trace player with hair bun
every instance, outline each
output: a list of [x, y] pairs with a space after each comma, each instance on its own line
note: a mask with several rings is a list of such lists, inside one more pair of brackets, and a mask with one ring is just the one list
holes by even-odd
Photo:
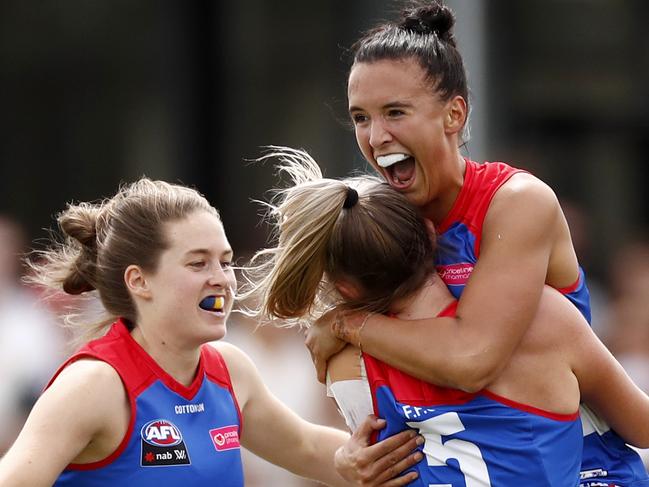
[[[36, 282], [73, 295], [96, 291], [109, 318], [93, 328], [79, 322], [78, 326], [96, 336], [65, 361], [35, 405], [15, 443], [0, 462], [0, 484], [4, 487], [82, 486], [86, 487], [186, 485], [199, 486], [244, 486], [240, 446], [298, 475], [339, 486], [358, 485], [340, 478], [334, 467], [334, 455], [348, 440], [348, 433], [304, 421], [268, 392], [251, 360], [239, 349], [226, 343], [208, 344], [224, 337], [237, 283], [232, 265], [233, 254], [217, 211], [197, 190], [144, 178], [121, 188], [115, 196], [101, 203], [70, 205], [57, 219], [66, 240], [41, 254], [41, 259], [32, 265]], [[396, 440], [404, 459], [388, 455], [384, 478], [388, 479], [414, 461], [409, 453], [415, 445], [415, 434], [409, 433]], [[382, 483], [385, 487], [404, 485], [412, 476]], [[395, 442], [385, 444], [394, 451]]]
[[[639, 447], [649, 446], [649, 398], [637, 387], [595, 335], [579, 311], [557, 291], [545, 285], [537, 314], [500, 375], [479, 391], [469, 392], [425, 383], [361, 350], [362, 342], [350, 344], [328, 361], [327, 386], [352, 431], [372, 412], [388, 422], [376, 439], [380, 440], [412, 428], [426, 439], [420, 448], [426, 458], [411, 469], [419, 474], [415, 485], [505, 487], [526, 485], [575, 487], [578, 483], [583, 439], [578, 410], [580, 398], [612, 424], [627, 441]], [[291, 176], [294, 184], [276, 192], [276, 197], [269, 205], [276, 243], [258, 253], [245, 273], [252, 288], [247, 292], [260, 298], [255, 314], [267, 321], [285, 320], [308, 321], [328, 307], [387, 314], [407, 321], [436, 317], [453, 317], [458, 303], [435, 270], [435, 244], [421, 215], [404, 196], [376, 177], [361, 176], [339, 180], [323, 178], [315, 161], [305, 152], [278, 147], [266, 157], [278, 158], [279, 168]], [[610, 401], [611, 396], [617, 397], [625, 409]], [[419, 348], [426, 350], [428, 344], [422, 341]]]
[[[469, 112], [468, 86], [462, 59], [453, 34], [454, 13], [439, 0], [409, 2], [399, 20], [379, 24], [357, 40], [348, 81], [348, 102], [357, 142], [364, 157], [393, 188], [406, 196], [437, 229], [439, 239], [436, 260], [439, 274], [459, 301], [456, 316], [431, 318], [414, 322], [363, 313], [328, 315], [308, 332], [307, 344], [314, 358], [320, 381], [324, 380], [327, 360], [348, 342], [363, 345], [363, 350], [429, 383], [476, 392], [499, 376], [518, 346], [536, 314], [545, 284], [556, 289], [574, 304], [590, 322], [589, 293], [571, 241], [569, 229], [555, 193], [546, 184], [529, 173], [500, 162], [475, 163], [460, 153]], [[584, 446], [582, 469], [583, 487], [605, 484], [625, 487], [649, 485], [649, 479], [639, 456], [612, 430], [583, 408]], [[363, 465], [372, 460], [358, 449]], [[332, 333], [331, 321], [337, 321], [336, 337]]]

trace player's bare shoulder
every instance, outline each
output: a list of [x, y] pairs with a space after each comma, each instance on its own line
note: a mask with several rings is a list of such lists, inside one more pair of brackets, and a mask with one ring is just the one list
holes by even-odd
[[237, 367], [239, 366], [239, 362], [244, 361], [249, 362], [252, 366], [252, 362], [248, 355], [238, 347], [230, 343], [223, 341], [217, 341], [213, 342], [210, 342], [207, 346], [211, 347], [219, 352], [227, 364], [228, 368]]
[[103, 361], [89, 358], [75, 361], [66, 366], [58, 375], [50, 386], [50, 389], [62, 389], [73, 395], [80, 400], [90, 392], [99, 394], [103, 396], [118, 397], [126, 398], [126, 392], [121, 379], [117, 371], [109, 364]]
[[505, 182], [502, 186], [496, 193], [493, 200], [494, 204], [501, 202], [506, 202], [507, 204], [526, 203], [526, 206], [537, 206], [541, 208], [558, 209], [558, 203], [557, 197], [551, 187], [543, 181], [529, 173], [522, 172], [513, 175], [509, 180]]
[[223, 358], [226, 364], [237, 399], [242, 409], [247, 401], [256, 388], [261, 387], [261, 379], [254, 363], [248, 355], [235, 345], [221, 341], [216, 342], [212, 342], [207, 345], [217, 350]]
[[492, 227], [497, 228], [504, 224], [525, 229], [531, 236], [538, 232], [548, 234], [548, 230], [554, 228], [561, 220], [561, 210], [556, 194], [545, 182], [528, 173], [517, 173], [510, 178], [495, 194], [485, 218], [485, 229]]
[[[30, 416], [38, 427], [46, 429], [52, 436], [63, 435], [77, 440], [78, 444], [88, 445], [84, 450], [75, 452], [80, 454], [75, 461], [85, 460], [89, 454], [92, 460], [102, 459], [112, 452], [120, 442], [127, 430], [130, 414], [130, 404], [127, 391], [117, 371], [106, 362], [93, 359], [81, 359], [68, 365], [61, 371], [39, 399]], [[47, 418], [57, 417], [56, 423], [50, 423]]]

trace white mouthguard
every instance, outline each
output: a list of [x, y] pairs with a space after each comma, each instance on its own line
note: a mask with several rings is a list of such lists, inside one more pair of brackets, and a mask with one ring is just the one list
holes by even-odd
[[382, 156], [376, 158], [378, 165], [384, 168], [386, 168], [398, 162], [402, 161], [406, 159], [411, 156], [409, 154], [399, 153], [393, 153], [395, 154], [390, 154]]

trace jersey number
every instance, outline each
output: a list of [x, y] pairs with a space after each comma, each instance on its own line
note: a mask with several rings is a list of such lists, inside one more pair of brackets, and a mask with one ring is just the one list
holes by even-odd
[[[448, 412], [421, 422], [407, 422], [410, 427], [418, 429], [425, 439], [423, 452], [425, 452], [428, 466], [446, 466], [446, 460], [455, 459], [458, 463], [460, 471], [465, 479], [466, 487], [491, 487], [487, 466], [478, 447], [470, 442], [458, 439], [442, 440], [442, 436], [448, 436], [466, 430], [457, 413]], [[451, 487], [450, 484], [429, 484], [429, 487]]]

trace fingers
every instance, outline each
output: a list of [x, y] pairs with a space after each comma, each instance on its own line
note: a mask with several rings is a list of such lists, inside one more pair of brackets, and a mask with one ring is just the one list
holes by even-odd
[[310, 354], [311, 358], [316, 370], [318, 381], [322, 383], [326, 383], [326, 361], [323, 362], [318, 352], [320, 343], [317, 339], [321, 338], [321, 333], [314, 327], [312, 327], [307, 330], [305, 338], [305, 344]]
[[333, 308], [325, 313], [312, 324], [315, 326], [321, 328], [330, 328], [331, 324], [335, 319], [338, 312], [337, 308]]
[[322, 361], [317, 357], [315, 357], [314, 362], [315, 367], [316, 369], [318, 381], [323, 384], [326, 384], [326, 382], [327, 362], [323, 361]]
[[418, 446], [423, 442], [423, 438], [417, 434], [412, 430], [407, 430], [379, 442], [373, 445], [368, 448], [368, 456], [370, 460], [375, 462], [378, 470], [386, 469], [391, 465], [395, 464], [404, 458]]
[[[419, 451], [414, 451], [419, 445], [423, 443], [423, 438], [411, 431], [403, 433], [411, 433], [399, 438], [399, 446], [393, 449], [378, 459], [373, 466], [376, 475], [375, 479], [378, 485], [383, 485], [384, 482], [387, 485], [404, 485], [409, 481], [402, 478], [394, 478], [405, 470], [411, 467], [423, 459], [423, 454]], [[409, 478], [412, 476], [407, 474]]]
[[[366, 440], [364, 444], [369, 444], [373, 432], [384, 428], [386, 424], [385, 420], [374, 415], [375, 414], [369, 414], [353, 433], [354, 438]], [[394, 445], [391, 449], [390, 446], [386, 447], [386, 451], [379, 455], [382, 456], [390, 450], [399, 446], [398, 440], [394, 440], [395, 436], [394, 436], [386, 440], [387, 441], [391, 440]]]
[[413, 430], [403, 431], [376, 444], [369, 446], [372, 434], [385, 427], [386, 421], [370, 414], [359, 426], [347, 443], [336, 452], [336, 470], [347, 480], [352, 480], [365, 486], [380, 487], [396, 487], [408, 484], [418, 477], [417, 472], [410, 472], [400, 475], [405, 471], [423, 459], [423, 453], [417, 449], [425, 440]]
[[311, 327], [306, 330], [305, 335], [305, 344], [308, 349], [313, 356], [314, 353], [313, 349], [317, 343], [317, 338], [318, 331], [313, 327]]
[[385, 427], [385, 421], [369, 416], [353, 434], [351, 440], [355, 444], [354, 463], [362, 480], [373, 485], [378, 485], [391, 479], [413, 465], [423, 457], [420, 451], [413, 451], [423, 442], [423, 438], [412, 430], [404, 431], [368, 447], [373, 431]]
[[[409, 445], [411, 450], [418, 446], [415, 442], [417, 435], [414, 430], [406, 430], [383, 440], [375, 444], [368, 448], [369, 459], [372, 461], [378, 461], [379, 459], [388, 457], [405, 446]], [[367, 434], [369, 439], [372, 432], [370, 430]], [[373, 428], [377, 430], [381, 428]], [[409, 451], [408, 449], [405, 453]]]
[[333, 336], [328, 325], [328, 319], [336, 315], [330, 310], [314, 324], [317, 325], [311, 327], [306, 331], [305, 344], [310, 354], [316, 370], [318, 379], [321, 383], [326, 383], [326, 376], [327, 362], [331, 356], [337, 353], [345, 347], [346, 343]]
[[418, 478], [418, 472], [409, 472], [402, 476], [394, 478], [386, 482], [381, 483], [376, 487], [398, 487], [410, 484], [412, 482]]

